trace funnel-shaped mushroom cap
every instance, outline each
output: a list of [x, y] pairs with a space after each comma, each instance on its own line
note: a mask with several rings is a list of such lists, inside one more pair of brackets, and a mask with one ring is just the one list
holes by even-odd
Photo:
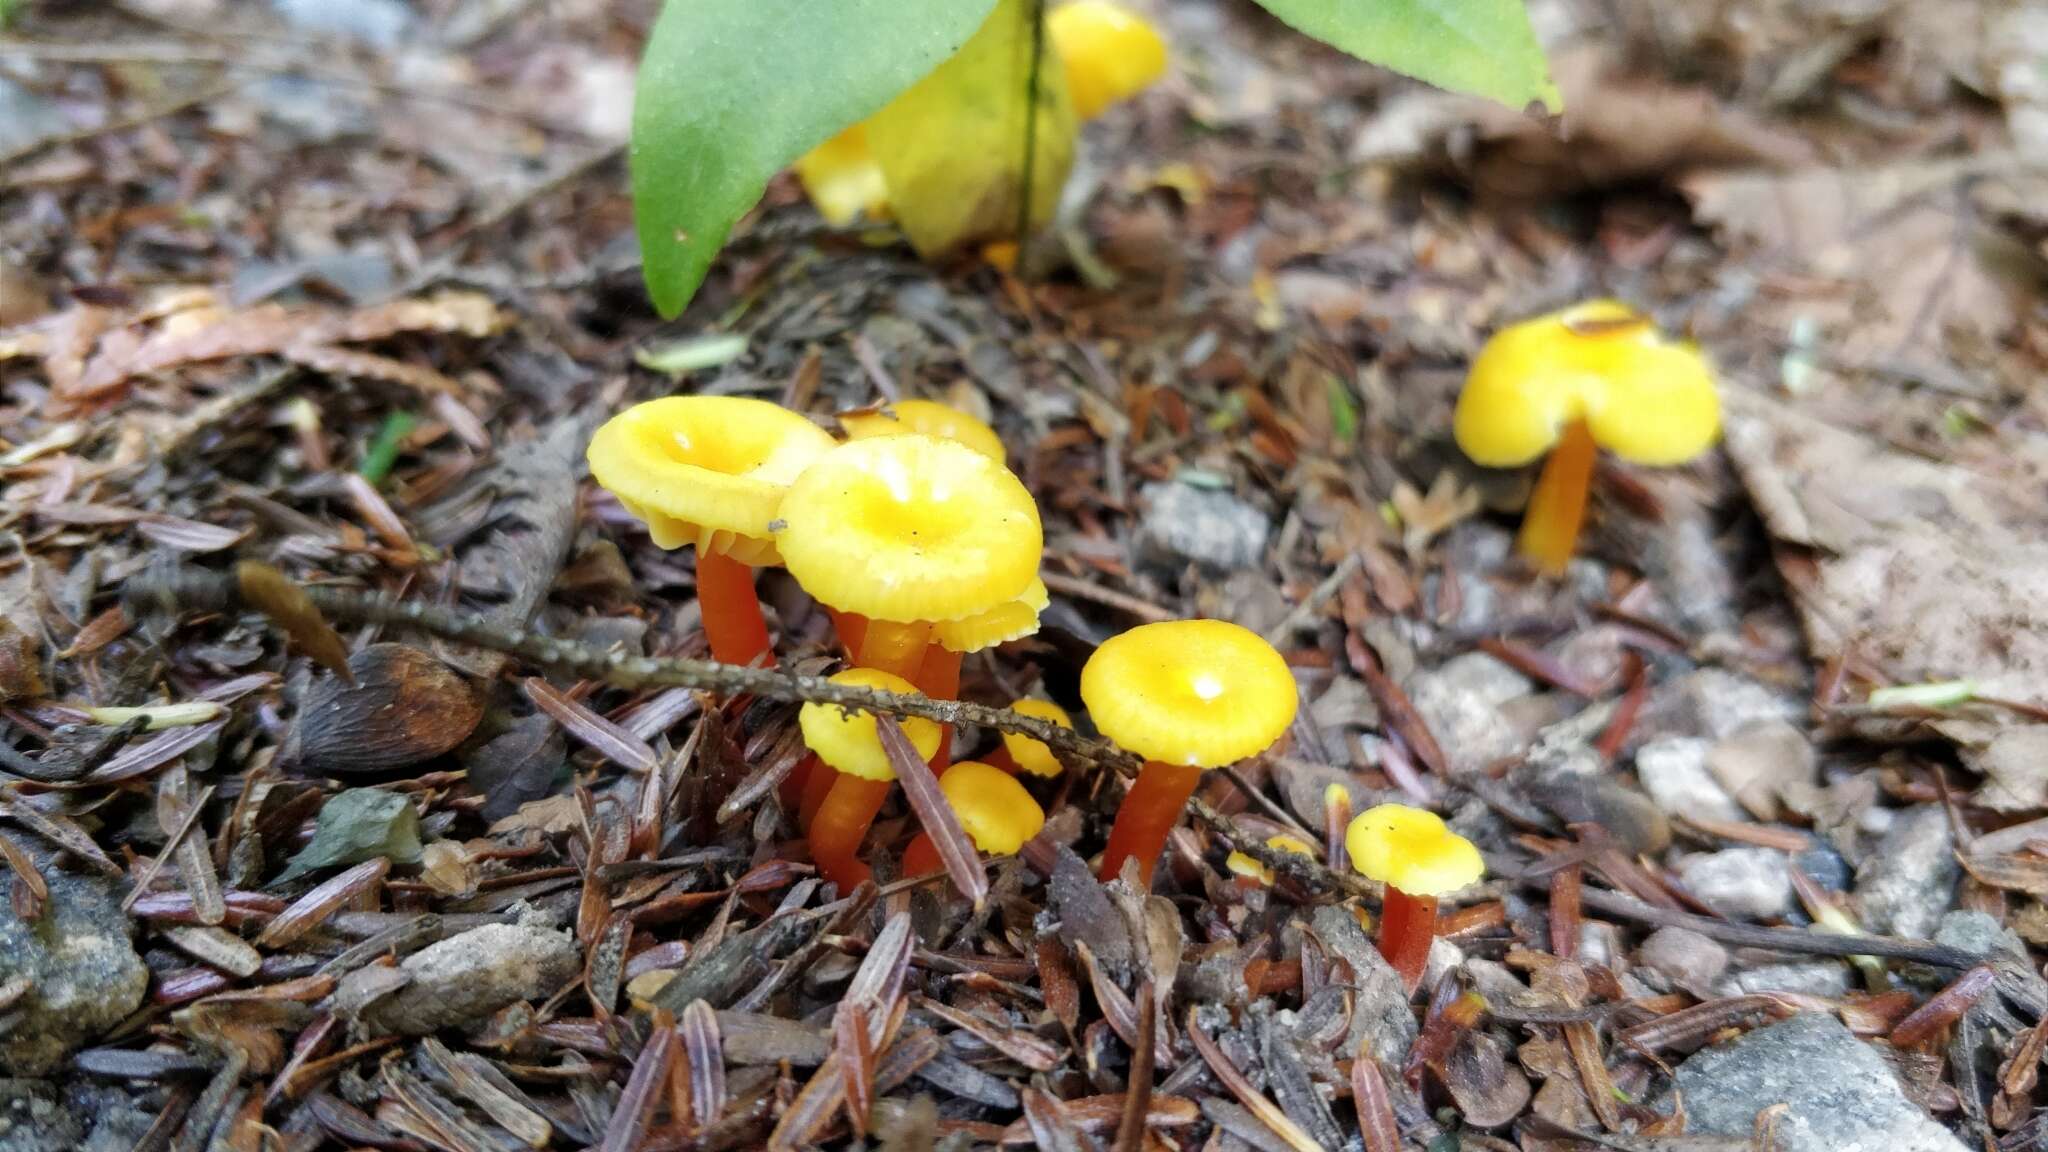
[[1294, 717], [1298, 701], [1296, 682], [1280, 654], [1258, 635], [1234, 624], [1211, 619], [1144, 624], [1100, 645], [1083, 669], [1080, 692], [1099, 731], [1118, 745], [1148, 760], [1208, 768], [1232, 763], [1265, 750], [1284, 733]]
[[1693, 343], [1665, 338], [1648, 319], [1615, 300], [1596, 300], [1508, 327], [1489, 340], [1474, 362], [1453, 416], [1455, 437], [1462, 450], [1478, 464], [1509, 468], [1533, 461], [1549, 450], [1569, 423], [1584, 419], [1596, 443], [1624, 458], [1645, 465], [1674, 465], [1693, 458], [1712, 444], [1719, 433], [1719, 405], [1711, 364]]
[[757, 566], [779, 562], [769, 528], [787, 488], [805, 469], [835, 446], [830, 434], [802, 416], [765, 401], [737, 397], [693, 396], [664, 398], [635, 405], [606, 422], [593, 437], [586, 456], [594, 478], [647, 525], [654, 542], [666, 549], [691, 544]]
[[1041, 831], [1046, 819], [1038, 803], [1015, 777], [986, 763], [970, 761], [952, 765], [939, 780], [939, 786], [965, 829], [981, 851], [995, 856], [1014, 853]]
[[1024, 596], [981, 613], [955, 620], [936, 623], [933, 627], [933, 639], [949, 651], [971, 653], [1034, 634], [1038, 631], [1040, 615], [1049, 604], [1049, 593], [1042, 580], [1035, 577]]
[[1000, 464], [958, 443], [909, 434], [847, 442], [821, 457], [793, 485], [781, 503], [776, 541], [789, 571], [814, 598], [837, 610], [893, 622], [957, 620], [1024, 597], [1036, 577], [1042, 549], [1042, 530], [1036, 505], [1022, 483]]
[[1092, 119], [1108, 107], [1130, 97], [1152, 84], [1166, 71], [1167, 47], [1157, 30], [1136, 14], [1103, 0], [1074, 0], [1051, 9], [1046, 18], [1046, 29], [1065, 71], [1075, 113], [1082, 120]]
[[[806, 746], [824, 763], [837, 771], [875, 781], [893, 781], [897, 775], [882, 747], [874, 714], [824, 703], [804, 703], [799, 712], [799, 724]], [[831, 683], [878, 689], [902, 694], [917, 694], [916, 686], [901, 678], [875, 669], [851, 668], [829, 677]], [[899, 723], [920, 758], [929, 759], [938, 749], [944, 730], [935, 721], [917, 717], [901, 717]]]
[[[1001, 738], [1004, 749], [1021, 771], [1044, 777], [1057, 777], [1062, 771], [1062, 763], [1047, 745], [1031, 737], [1005, 731]], [[1028, 698], [1015, 701], [1010, 706], [1010, 710], [1026, 716], [1042, 719], [1064, 729], [1073, 730], [1072, 720], [1066, 711], [1058, 705], [1046, 700]]]
[[988, 425], [968, 414], [944, 404], [929, 400], [911, 399], [894, 402], [883, 407], [841, 414], [838, 420], [851, 440], [860, 440], [881, 436], [913, 433], [958, 442], [1001, 464], [1007, 462], [1004, 445], [996, 432]]
[[1478, 882], [1485, 868], [1476, 846], [1450, 830], [1437, 814], [1404, 805], [1384, 803], [1356, 816], [1346, 831], [1346, 846], [1354, 868], [1366, 876], [1412, 896], [1443, 896]]

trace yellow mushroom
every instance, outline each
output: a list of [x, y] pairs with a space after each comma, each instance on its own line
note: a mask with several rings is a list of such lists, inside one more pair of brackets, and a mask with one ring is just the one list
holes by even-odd
[[[897, 775], [881, 743], [874, 714], [811, 701], [800, 708], [798, 722], [805, 744], [817, 762], [808, 766], [800, 818], [820, 872], [846, 893], [868, 877], [869, 869], [857, 859], [860, 846]], [[915, 694], [915, 686], [902, 678], [874, 669], [853, 667], [831, 676], [831, 683]], [[903, 731], [920, 757], [929, 758], [940, 744], [941, 726], [925, 718], [902, 718]]]
[[[1006, 731], [1001, 738], [1002, 747], [997, 754], [1016, 770], [1040, 777], [1056, 777], [1062, 772], [1062, 763], [1047, 745], [1031, 737]], [[1060, 728], [1073, 730], [1072, 719], [1062, 707], [1049, 701], [1028, 698], [1011, 702], [1010, 710], [1026, 716], [1045, 720]]]
[[1420, 983], [1435, 934], [1439, 898], [1476, 883], [1484, 873], [1484, 862], [1475, 846], [1449, 829], [1437, 814], [1404, 805], [1384, 803], [1356, 816], [1346, 833], [1346, 847], [1354, 868], [1366, 877], [1386, 885], [1377, 946], [1412, 994]]
[[[1016, 778], [998, 768], [982, 762], [968, 761], [951, 766], [939, 779], [939, 787], [977, 849], [993, 856], [1014, 854], [1041, 831], [1046, 820], [1042, 808]], [[928, 835], [920, 832], [907, 847], [902, 858], [902, 872], [905, 877], [927, 874], [941, 867], [935, 847]]]
[[755, 594], [751, 568], [780, 563], [770, 528], [786, 490], [804, 469], [835, 446], [829, 434], [800, 415], [764, 401], [736, 397], [692, 396], [664, 398], [636, 405], [606, 422], [594, 436], [586, 454], [593, 477], [646, 525], [655, 543], [662, 548], [696, 547], [698, 598], [705, 632], [715, 658], [730, 663], [773, 662], [766, 625]]
[[1229, 764], [1264, 751], [1284, 734], [1294, 717], [1299, 700], [1294, 678], [1280, 654], [1256, 634], [1235, 624], [1210, 619], [1143, 624], [1100, 645], [1083, 669], [1080, 691], [1098, 731], [1118, 745], [1147, 761], [1117, 812], [1098, 874], [1105, 880], [1116, 876], [1127, 859], [1137, 859], [1141, 879], [1147, 887], [1165, 841], [1205, 769]]
[[1615, 300], [1596, 300], [1505, 328], [1488, 341], [1474, 361], [1454, 414], [1454, 434], [1462, 450], [1475, 462], [1490, 467], [1518, 467], [1550, 454], [1529, 503], [1518, 542], [1519, 549], [1546, 573], [1562, 573], [1573, 554], [1598, 447], [1638, 464], [1668, 466], [1688, 461], [1712, 445], [1719, 433], [1719, 404], [1711, 364], [1693, 343], [1664, 337], [1647, 318]]

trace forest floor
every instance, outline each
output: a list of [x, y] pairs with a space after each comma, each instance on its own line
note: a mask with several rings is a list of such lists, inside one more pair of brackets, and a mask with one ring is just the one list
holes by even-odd
[[[623, 157], [634, 63], [654, 2], [135, 0], [27, 7], [0, 42], [0, 881], [0, 1150], [381, 1147], [1270, 1149], [1885, 1152], [2048, 1148], [2039, 1074], [2048, 1022], [2048, 387], [2040, 275], [2048, 233], [2048, 12], [2033, 4], [1536, 3], [1569, 111], [1557, 124], [1425, 90], [1308, 43], [1241, 1], [1161, 4], [1177, 62], [1167, 82], [1089, 128], [1062, 232], [1067, 267], [1028, 283], [972, 262], [930, 268], [886, 235], [826, 229], [785, 177], [741, 228], [689, 313], [661, 323], [640, 289]], [[357, 675], [345, 686], [253, 611], [133, 595], [252, 559], [343, 606], [379, 593], [465, 619], [642, 656], [701, 656], [689, 557], [660, 551], [581, 466], [590, 431], [629, 402], [681, 391], [765, 396], [817, 416], [922, 395], [987, 417], [1044, 511], [1046, 630], [968, 663], [963, 698], [998, 705], [1036, 690], [1068, 704], [1091, 646], [1134, 623], [1198, 615], [1238, 620], [1283, 649], [1307, 702], [1283, 751], [1211, 776], [1147, 895], [1089, 875], [1122, 781], [1078, 766], [1045, 789], [1046, 833], [990, 870], [978, 910], [943, 878], [896, 884], [889, 863], [915, 822], [897, 801], [870, 840], [881, 886], [840, 894], [819, 881], [770, 784], [792, 759], [790, 703], [616, 686], [333, 610]], [[1505, 323], [1594, 296], [1620, 296], [1712, 353], [1725, 393], [1723, 445], [1678, 470], [1601, 462], [1592, 524], [1566, 579], [1539, 578], [1511, 550], [1532, 474], [1477, 469], [1452, 444], [1449, 412], [1473, 352]], [[1431, 805], [1485, 850], [1492, 876], [1456, 899], [1422, 995], [1410, 1003], [1351, 912], [1377, 903], [1313, 865], [1260, 885], [1225, 865], [1233, 843], [1291, 829], [1322, 845], [1330, 783], [1358, 810], [1389, 798]], [[766, 578], [787, 668], [828, 667], [830, 626], [787, 579]], [[186, 704], [151, 732], [86, 708]]]

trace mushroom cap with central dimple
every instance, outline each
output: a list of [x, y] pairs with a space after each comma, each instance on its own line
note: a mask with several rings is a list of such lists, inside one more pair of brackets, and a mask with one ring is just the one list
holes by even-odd
[[1080, 692], [1098, 729], [1114, 743], [1148, 760], [1208, 768], [1232, 763], [1263, 751], [1283, 735], [1297, 711], [1298, 695], [1294, 678], [1280, 654], [1261, 637], [1237, 625], [1212, 619], [1143, 624], [1100, 645], [1083, 669]]
[[968, 761], [953, 765], [939, 779], [939, 786], [966, 831], [981, 851], [995, 856], [1016, 853], [1024, 843], [1038, 835], [1046, 819], [1038, 803], [1015, 777], [983, 762]]
[[690, 396], [665, 398], [634, 405], [605, 423], [594, 436], [586, 454], [593, 477], [647, 526], [657, 545], [669, 549], [691, 544], [756, 565], [778, 562], [769, 529], [788, 486], [810, 465], [836, 446], [829, 433], [799, 414], [764, 401], [740, 397]]
[[[806, 747], [829, 767], [843, 773], [875, 781], [893, 781], [897, 774], [881, 744], [875, 714], [827, 703], [809, 702], [800, 707], [798, 721]], [[915, 685], [887, 672], [866, 668], [850, 668], [830, 676], [829, 683], [917, 695]], [[928, 759], [938, 750], [944, 731], [936, 722], [920, 717], [901, 717], [900, 726], [921, 759]]]
[[892, 622], [947, 621], [982, 613], [1025, 596], [1037, 574], [1043, 542], [1039, 512], [1024, 485], [1002, 465], [959, 443], [913, 434], [849, 441], [821, 457], [793, 483], [781, 505], [776, 541], [788, 570], [813, 597], [834, 609]]
[[1354, 868], [1367, 877], [1410, 895], [1427, 897], [1447, 895], [1476, 883], [1484, 873], [1484, 861], [1474, 844], [1450, 830], [1436, 813], [1399, 804], [1383, 804], [1357, 815], [1346, 830], [1346, 847]]
[[1594, 300], [1510, 326], [1491, 337], [1474, 361], [1454, 413], [1454, 438], [1472, 461], [1488, 467], [1517, 467], [1543, 456], [1572, 421], [1585, 420], [1596, 443], [1623, 458], [1644, 465], [1669, 466], [1690, 460], [1715, 442], [1720, 426], [1718, 395], [1710, 362], [1692, 342], [1667, 338], [1645, 317], [1616, 300]]
[[935, 401], [910, 398], [878, 408], [840, 414], [839, 421], [851, 441], [891, 435], [918, 434], [960, 443], [1000, 463], [1006, 462], [1005, 448], [998, 434], [986, 423], [960, 410]]

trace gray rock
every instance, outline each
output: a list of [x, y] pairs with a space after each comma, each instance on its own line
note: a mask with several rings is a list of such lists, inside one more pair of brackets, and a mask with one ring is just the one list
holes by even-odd
[[1644, 789], [1666, 814], [1694, 815], [1713, 820], [1729, 822], [1747, 820], [1747, 815], [1707, 768], [1707, 758], [1711, 744], [1702, 738], [1672, 736], [1658, 738], [1642, 746], [1635, 755], [1636, 771]]
[[1531, 736], [1501, 714], [1504, 705], [1531, 694], [1531, 680], [1485, 652], [1472, 652], [1454, 658], [1435, 668], [1417, 672], [1406, 687], [1411, 701], [1444, 752], [1452, 772], [1461, 775], [1482, 769], [1491, 763], [1519, 752]]
[[144, 1138], [164, 1108], [163, 1091], [155, 1088], [132, 1091], [128, 1087], [72, 1076], [61, 1083], [48, 1080], [0, 1080], [0, 1152], [129, 1152], [144, 1145]]
[[35, 1076], [48, 1072], [73, 1050], [119, 1024], [141, 1005], [150, 974], [130, 939], [131, 924], [111, 886], [101, 878], [43, 869], [50, 897], [39, 920], [26, 924], [6, 905], [0, 903], [0, 984], [24, 976], [32, 986], [18, 1007], [15, 1025], [0, 1038], [0, 1069], [12, 1075]]
[[544, 998], [575, 977], [582, 958], [566, 932], [523, 923], [486, 925], [443, 940], [407, 958], [399, 968], [407, 981], [400, 987], [364, 1000], [362, 984], [375, 978], [376, 968], [357, 969], [344, 978], [336, 994], [339, 1003], [361, 1004], [358, 1019], [372, 1032], [422, 1035], [477, 1023], [511, 1003]]
[[1272, 524], [1267, 514], [1226, 491], [1177, 482], [1148, 484], [1140, 493], [1145, 510], [1134, 534], [1134, 545], [1140, 561], [1175, 569], [1191, 562], [1221, 572], [1254, 566], [1260, 562]]
[[1780, 816], [1781, 799], [1787, 790], [1813, 784], [1817, 778], [1817, 758], [1810, 742], [1800, 730], [1783, 720], [1771, 719], [1747, 723], [1711, 747], [1705, 764], [1715, 780], [1757, 819], [1775, 820]]
[[1765, 965], [1744, 969], [1723, 979], [1716, 991], [1720, 996], [1732, 996], [1771, 993], [1788, 993], [1825, 998], [1840, 998], [1851, 991], [1851, 972], [1845, 963], [1836, 961], [1808, 961]]
[[1898, 814], [1866, 860], [1858, 867], [1855, 897], [1858, 913], [1865, 927], [1875, 933], [1922, 939], [1930, 937], [1950, 903], [1961, 870], [1953, 856], [1951, 831], [1941, 806], [1928, 804]]
[[1689, 891], [1721, 914], [1733, 917], [1769, 918], [1782, 915], [1793, 907], [1794, 895], [1788, 861], [1783, 853], [1767, 848], [1745, 847], [1692, 856], [1680, 867], [1680, 878]]
[[1698, 1052], [1677, 1069], [1676, 1084], [1684, 1099], [1690, 1134], [1750, 1137], [1759, 1112], [1779, 1103], [1787, 1106], [1774, 1125], [1778, 1152], [1964, 1152], [1965, 1144], [1908, 1101], [1883, 1058], [1829, 1014], [1803, 1014], [1749, 1033], [1730, 1044]]
[[1972, 797], [1978, 804], [1996, 811], [2008, 812], [2027, 811], [2048, 805], [2048, 725], [2026, 725], [2003, 728], [1980, 750], [1964, 752], [1966, 763], [1987, 778]]
[[2027, 957], [2027, 950], [2020, 938], [1997, 918], [1987, 913], [1965, 909], [1959, 909], [1943, 915], [1933, 938], [1935, 943], [1973, 953], [1988, 955], [2006, 954], [2024, 961]]
[[1767, 720], [1793, 721], [1801, 714], [1802, 703], [1721, 668], [1706, 667], [1669, 681], [1654, 690], [1637, 724], [1646, 739], [1657, 734], [1696, 735], [1719, 741], [1749, 723]]
[[1417, 1035], [1418, 1027], [1400, 979], [1349, 911], [1332, 905], [1318, 906], [1311, 921], [1314, 934], [1337, 956], [1352, 966], [1355, 982], [1355, 1004], [1348, 1035], [1341, 1050], [1354, 1053], [1368, 1040], [1375, 1055], [1381, 1060], [1398, 1066]]
[[324, 0], [273, 0], [273, 6], [286, 21], [305, 31], [354, 37], [374, 47], [394, 48], [413, 25], [413, 16], [409, 8], [398, 0], [352, 0], [348, 3], [337, 4]]
[[1653, 932], [1639, 947], [1636, 958], [1639, 968], [1648, 968], [1668, 981], [1671, 987], [1687, 991], [1711, 989], [1727, 969], [1730, 954], [1722, 944], [1704, 935], [1685, 928], [1667, 927]]

